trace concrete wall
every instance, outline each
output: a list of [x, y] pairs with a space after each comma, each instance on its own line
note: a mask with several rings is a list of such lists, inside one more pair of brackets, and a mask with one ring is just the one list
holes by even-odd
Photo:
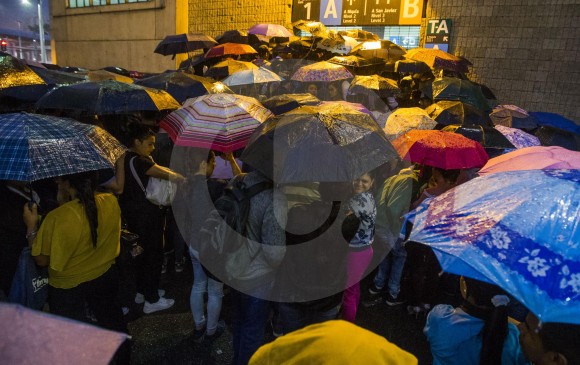
[[258, 23], [271, 23], [283, 25], [287, 27], [291, 27], [291, 10], [292, 0], [212, 0], [208, 1], [194, 0], [189, 0], [189, 32], [201, 32], [215, 37], [221, 35], [224, 31], [235, 29], [247, 31], [250, 27]]
[[529, 111], [546, 111], [562, 114], [580, 124], [580, 0], [430, 0], [427, 5], [426, 18], [445, 18], [452, 19], [452, 26], [449, 52], [465, 57], [473, 63], [471, 78], [490, 87], [500, 102], [518, 105]]
[[[61, 66], [77, 66], [91, 69], [95, 69], [107, 66], [117, 66], [132, 70], [151, 72], [158, 72], [175, 68], [175, 61], [171, 61], [171, 56], [164, 56], [153, 53], [156, 46], [166, 35], [177, 34], [176, 23], [176, 3], [181, 0], [154, 0], [149, 2], [70, 9], [65, 8], [65, 1], [52, 1], [53, 33], [57, 63]], [[183, 24], [181, 33], [186, 32]]]

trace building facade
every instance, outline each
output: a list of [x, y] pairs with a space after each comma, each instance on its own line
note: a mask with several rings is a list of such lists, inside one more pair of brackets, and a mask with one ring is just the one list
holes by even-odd
[[[438, 47], [466, 58], [473, 63], [470, 78], [489, 87], [501, 102], [514, 104], [531, 111], [545, 111], [559, 113], [580, 123], [580, 40], [577, 36], [580, 28], [580, 3], [576, 0], [480, 0], [216, 0], [210, 1], [188, 0], [55, 0], [51, 3], [53, 20], [53, 45], [57, 63], [63, 66], [79, 66], [89, 68], [98, 68], [111, 65], [147, 72], [159, 72], [176, 67], [176, 60], [153, 53], [155, 47], [166, 35], [190, 32], [201, 32], [215, 37], [230, 29], [246, 30], [256, 23], [275, 23], [290, 27], [299, 10], [313, 20], [320, 20], [328, 25], [371, 30], [404, 46], [413, 46], [417, 39], [419, 44]], [[407, 24], [402, 17], [405, 12], [414, 12], [417, 5], [421, 7], [420, 21], [416, 24]], [[449, 20], [449, 26], [444, 36], [435, 34], [432, 20]], [[401, 16], [398, 21], [388, 18], [398, 11]], [[381, 8], [371, 11], [371, 4]], [[399, 8], [389, 10], [387, 4]]]

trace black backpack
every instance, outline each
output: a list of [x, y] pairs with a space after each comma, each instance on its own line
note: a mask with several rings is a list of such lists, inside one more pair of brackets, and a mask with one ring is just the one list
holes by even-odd
[[272, 189], [273, 185], [270, 181], [259, 183], [247, 188], [243, 181], [245, 175], [241, 174], [233, 178], [224, 191], [223, 195], [215, 201], [213, 209], [201, 228], [200, 233], [199, 259], [206, 270], [214, 277], [222, 281], [229, 283], [238, 279], [245, 273], [250, 264], [257, 256], [261, 249], [261, 244], [247, 239], [247, 224], [250, 208], [250, 201], [252, 197], [265, 190]]

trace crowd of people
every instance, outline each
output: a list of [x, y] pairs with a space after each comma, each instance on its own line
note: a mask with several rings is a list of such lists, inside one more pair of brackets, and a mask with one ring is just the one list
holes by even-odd
[[[413, 222], [403, 221], [404, 214], [476, 176], [476, 169], [443, 169], [397, 161], [382, 165], [348, 182], [315, 182], [280, 186], [247, 163], [240, 164], [239, 152], [227, 153], [174, 146], [157, 124], [163, 114], [153, 117], [140, 114], [117, 118], [114, 124], [105, 116], [92, 117], [91, 122], [101, 124], [129, 148], [111, 171], [90, 171], [27, 184], [16, 181], [2, 181], [0, 197], [5, 203], [0, 222], [1, 291], [7, 296], [22, 247], [30, 246], [37, 265], [49, 268], [48, 309], [51, 313], [127, 333], [128, 299], [141, 305], [145, 315], [170, 309], [175, 303], [160, 286], [161, 274], [171, 263], [176, 272], [182, 271], [185, 262], [191, 262], [193, 273], [190, 303], [194, 326], [190, 341], [203, 344], [223, 335], [226, 329], [221, 311], [225, 288], [232, 298], [231, 329], [234, 364], [291, 363], [416, 363], [415, 357], [371, 333], [344, 322], [356, 323], [362, 290], [368, 290], [372, 304], [402, 305], [412, 318], [426, 318], [424, 332], [430, 344], [434, 364], [580, 364], [580, 325], [538, 322], [538, 318], [497, 286], [444, 272], [430, 247], [406, 240]], [[251, 196], [247, 224], [247, 238], [261, 244], [248, 267], [237, 279], [245, 285], [237, 286], [208, 270], [198, 251], [202, 228], [217, 201], [238, 177], [247, 189], [263, 184], [271, 184]], [[351, 95], [348, 81], [310, 83], [287, 80], [242, 91], [261, 100], [278, 94], [304, 92], [329, 101], [341, 100], [362, 102], [383, 125], [391, 111], [400, 106], [419, 106], [427, 100], [420, 88], [424, 74], [401, 79], [401, 95]], [[171, 207], [157, 206], [147, 199], [143, 189], [152, 177], [177, 183], [178, 191]], [[290, 74], [302, 63], [283, 52], [273, 59], [269, 48], [260, 48], [260, 63], [267, 64], [280, 75]], [[120, 243], [123, 229], [138, 235], [142, 250], [133, 258], [118, 256], [125, 249]], [[117, 363], [130, 363], [131, 342], [127, 340], [114, 357]], [[264, 335], [271, 324], [280, 339], [265, 345]], [[130, 267], [136, 281], [129, 287], [119, 286]], [[371, 286], [361, 288], [361, 279], [372, 272]], [[172, 154], [181, 156], [173, 169]]]

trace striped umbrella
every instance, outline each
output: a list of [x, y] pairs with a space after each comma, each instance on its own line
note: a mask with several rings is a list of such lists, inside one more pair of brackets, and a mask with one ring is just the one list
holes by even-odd
[[222, 152], [230, 152], [245, 147], [254, 129], [272, 115], [270, 111], [262, 106], [256, 99], [235, 94], [211, 94], [188, 100], [183, 107], [166, 116], [161, 122], [160, 127], [166, 130], [176, 145], [211, 149]]
[[341, 80], [351, 78], [354, 76], [343, 66], [335, 64], [326, 61], [322, 61], [301, 67], [296, 71], [292, 77], [292, 80], [304, 82], [310, 82], [333, 81]]
[[113, 168], [116, 160], [125, 152], [125, 148], [112, 136], [104, 130], [94, 125], [84, 124], [68, 118], [60, 118], [37, 114], [19, 113], [0, 114], [0, 180], [32, 181], [82, 172], [108, 168]]

